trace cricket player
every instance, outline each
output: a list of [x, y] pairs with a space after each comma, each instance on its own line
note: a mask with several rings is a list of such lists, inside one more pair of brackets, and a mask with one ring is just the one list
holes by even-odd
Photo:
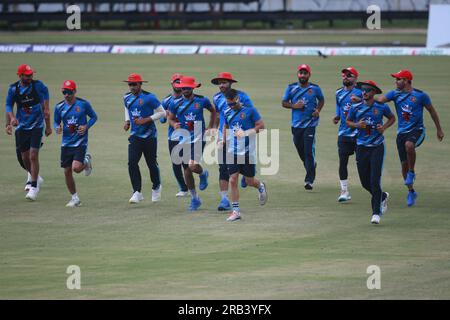
[[[181, 83], [180, 82], [182, 75], [178, 73], [174, 73], [171, 78], [172, 93], [165, 97], [162, 102], [162, 105], [166, 112], [166, 116], [160, 118], [160, 123], [166, 123], [170, 105], [179, 103], [182, 99], [182, 94], [180, 88], [176, 88], [175, 84]], [[189, 195], [188, 189], [186, 184], [184, 180], [183, 169], [182, 165], [172, 162], [172, 168], [174, 175], [179, 187], [179, 191], [176, 193], [176, 197], [184, 197]], [[168, 125], [168, 140], [169, 154], [171, 154], [175, 146], [178, 145], [178, 138], [172, 137], [173, 132], [174, 130], [172, 126]]]
[[404, 180], [404, 184], [408, 187], [407, 202], [407, 206], [413, 206], [418, 195], [414, 188], [414, 184], [416, 176], [415, 172], [416, 154], [416, 148], [420, 146], [425, 138], [425, 128], [423, 120], [423, 112], [424, 108], [429, 112], [436, 127], [438, 141], [442, 141], [444, 137], [444, 133], [441, 127], [438, 114], [432, 104], [428, 94], [412, 87], [413, 74], [406, 69], [390, 75], [395, 79], [397, 89], [389, 92], [386, 95], [378, 97], [377, 101], [384, 103], [390, 101], [394, 101], [398, 119], [397, 141], [397, 148], [401, 164], [402, 175]]
[[321, 90], [319, 86], [309, 82], [311, 74], [311, 69], [309, 65], [303, 64], [298, 66], [297, 71], [298, 82], [288, 85], [285, 91], [282, 101], [282, 108], [292, 109], [292, 119], [291, 124], [294, 144], [306, 170], [306, 175], [304, 181], [304, 186], [306, 190], [312, 190], [316, 174], [316, 169], [317, 165], [315, 157], [315, 140], [316, 128], [319, 123], [319, 114], [324, 106], [325, 100]]
[[356, 68], [348, 67], [341, 71], [343, 85], [344, 86], [336, 90], [336, 113], [332, 120], [334, 124], [340, 123], [338, 131], [338, 138], [339, 172], [341, 191], [337, 202], [343, 202], [351, 200], [351, 196], [348, 189], [348, 169], [347, 169], [349, 157], [355, 153], [356, 147], [356, 138], [357, 130], [347, 126], [346, 119], [349, 111], [353, 104], [352, 96], [355, 96], [362, 100], [362, 93], [356, 86], [358, 75]]
[[133, 191], [132, 197], [130, 198], [129, 203], [134, 204], [138, 203], [144, 199], [142, 193], [142, 180], [139, 166], [139, 162], [143, 154], [150, 173], [150, 177], [152, 182], [152, 202], [156, 202], [160, 201], [162, 188], [161, 184], [159, 167], [157, 161], [157, 130], [155, 121], [166, 115], [165, 111], [161, 104], [155, 95], [142, 89], [142, 83], [147, 82], [143, 80], [141, 75], [132, 72], [125, 81], [128, 85], [130, 91], [123, 96], [125, 112], [125, 119], [124, 130], [128, 131], [131, 127], [128, 148], [128, 169]]
[[[213, 96], [213, 102], [217, 112], [217, 117], [215, 125], [218, 130], [219, 136], [218, 138], [220, 142], [222, 138], [223, 127], [225, 120], [224, 114], [228, 106], [226, 102], [225, 94], [231, 90], [232, 84], [237, 82], [229, 72], [221, 72], [216, 77], [211, 80], [211, 83], [218, 86], [220, 91]], [[219, 160], [219, 186], [220, 192], [219, 192], [221, 199], [217, 209], [220, 211], [227, 211], [231, 209], [231, 205], [228, 198], [229, 177], [227, 165], [225, 161], [226, 159], [226, 146], [222, 147], [222, 145], [220, 144], [218, 160]], [[245, 92], [239, 90], [237, 91], [241, 101], [245, 102], [246, 105], [253, 107], [253, 103], [249, 97]], [[246, 183], [245, 178], [243, 175], [241, 182], [241, 187], [246, 188]]]
[[[23, 168], [27, 171], [27, 179], [25, 189], [27, 191], [26, 199], [33, 201], [37, 199], [41, 184], [43, 180], [39, 175], [39, 150], [41, 146], [45, 120], [45, 135], [49, 136], [52, 132], [50, 121], [49, 96], [48, 89], [42, 81], [33, 79], [34, 70], [29, 65], [23, 64], [18, 67], [17, 73], [19, 80], [9, 86], [6, 101], [6, 134], [12, 135], [12, 128], [15, 127], [16, 153], [20, 153], [19, 162]], [[18, 107], [14, 116], [13, 110], [14, 104]]]
[[[176, 149], [181, 151], [171, 153], [173, 158], [175, 154], [182, 157], [181, 161], [183, 166], [185, 179], [191, 198], [191, 202], [189, 206], [189, 211], [195, 211], [199, 209], [202, 203], [197, 193], [193, 173], [198, 174], [200, 179], [199, 190], [205, 190], [208, 185], [208, 171], [199, 164], [201, 160], [205, 143], [204, 138], [204, 134], [209, 132], [213, 127], [216, 117], [216, 110], [211, 104], [208, 98], [200, 95], [194, 94], [194, 90], [202, 85], [197, 83], [194, 77], [187, 76], [183, 76], [179, 82], [174, 86], [182, 90], [183, 99], [179, 102], [170, 106], [168, 119], [170, 124], [175, 130], [172, 136], [181, 138]], [[211, 113], [208, 128], [205, 128], [205, 122], [203, 114], [204, 108]]]
[[55, 106], [54, 117], [54, 127], [58, 135], [62, 133], [61, 156], [61, 166], [64, 170], [66, 185], [71, 195], [71, 199], [66, 205], [66, 207], [77, 207], [81, 205], [80, 199], [77, 193], [76, 187], [72, 172], [80, 173], [84, 170], [86, 176], [90, 175], [92, 171], [92, 156], [87, 152], [88, 144], [88, 135], [90, 128], [94, 125], [97, 120], [97, 115], [89, 102], [76, 96], [77, 90], [77, 85], [72, 79], [64, 81], [61, 89], [65, 99]]
[[241, 219], [241, 214], [239, 206], [239, 192], [238, 188], [239, 174], [241, 174], [245, 177], [247, 185], [257, 188], [260, 205], [264, 205], [267, 200], [267, 192], [265, 183], [255, 178], [256, 170], [256, 161], [255, 146], [256, 135], [262, 129], [264, 129], [264, 124], [256, 108], [240, 101], [239, 91], [232, 89], [224, 93], [227, 100], [228, 109], [224, 112], [225, 120], [223, 134], [223, 138], [226, 143], [227, 153], [231, 155], [226, 161], [230, 178], [232, 209], [233, 211], [226, 221], [235, 221]]
[[[374, 99], [374, 95], [382, 93], [381, 89], [377, 86], [375, 82], [369, 80], [362, 82], [358, 82], [357, 87], [363, 92], [363, 103], [356, 105], [351, 108], [347, 117], [347, 125], [351, 128], [358, 129], [357, 134], [357, 140], [356, 157], [358, 172], [362, 186], [372, 195], [371, 203], [372, 207], [372, 213], [371, 224], [380, 224], [380, 216], [386, 212], [389, 194], [382, 191], [381, 180], [385, 152], [384, 135], [384, 131], [391, 126], [395, 121], [395, 117], [387, 104], [378, 103]], [[383, 121], [384, 116], [388, 119], [385, 124]]]

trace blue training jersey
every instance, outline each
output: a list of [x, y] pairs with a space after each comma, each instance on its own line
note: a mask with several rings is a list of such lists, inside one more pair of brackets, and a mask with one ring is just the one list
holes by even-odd
[[350, 110], [347, 119], [353, 122], [357, 123], [362, 119], [365, 123], [365, 128], [358, 129], [357, 134], [357, 145], [360, 145], [368, 147], [374, 147], [379, 145], [384, 142], [384, 136], [377, 131], [377, 125], [379, 124], [383, 125], [383, 116], [388, 117], [393, 115], [388, 105], [375, 102], [372, 106], [362, 103], [358, 105], [354, 105]]
[[[77, 97], [75, 102], [71, 105], [70, 105], [64, 100], [60, 102], [55, 106], [54, 115], [54, 127], [57, 128], [62, 123], [63, 132], [62, 141], [62, 147], [70, 147], [87, 146], [88, 142], [88, 130], [81, 136], [78, 132], [78, 127], [81, 125], [88, 125], [88, 129], [94, 125], [97, 120], [97, 115], [88, 101]], [[89, 122], [87, 119], [89, 116]]]
[[[203, 111], [205, 109], [211, 110], [212, 106], [209, 99], [203, 96], [194, 94], [191, 100], [183, 97], [181, 101], [175, 104], [171, 104], [169, 107], [170, 112], [175, 115], [176, 121], [180, 122], [180, 129], [188, 130], [190, 137], [190, 141], [185, 141], [181, 132], [174, 131], [172, 135], [172, 139], [180, 139], [180, 143], [193, 143], [203, 139], [203, 135], [205, 131], [205, 123]], [[194, 130], [197, 125], [201, 125], [201, 130]]]
[[[227, 104], [226, 99], [223, 93], [221, 92], [217, 92], [213, 97], [213, 102], [216, 109], [219, 114], [219, 119], [220, 119], [218, 131], [219, 133], [219, 139], [222, 139], [223, 132], [223, 128], [225, 121], [224, 112], [229, 108]], [[238, 93], [239, 99], [242, 104], [247, 106], [254, 107], [254, 106], [250, 98], [245, 92], [238, 90], [237, 89]]]
[[123, 98], [124, 102], [124, 105], [128, 112], [129, 117], [131, 126], [130, 135], [146, 139], [147, 138], [157, 138], [157, 129], [155, 124], [153, 121], [142, 125], [138, 125], [134, 123], [134, 119], [139, 118], [146, 118], [151, 116], [154, 114], [154, 110], [158, 108], [161, 104], [154, 94], [146, 91], [142, 90], [139, 95], [135, 96], [130, 92], [126, 93]]
[[255, 123], [261, 119], [261, 117], [256, 108], [249, 105], [242, 104], [244, 105], [238, 110], [233, 110], [232, 108], [228, 108], [225, 112], [224, 117], [225, 124], [228, 128], [226, 140], [227, 152], [236, 155], [246, 155], [255, 156], [255, 147], [256, 149], [255, 139], [251, 142], [249, 137], [238, 138], [235, 134], [240, 130], [244, 131], [255, 127]]
[[350, 109], [354, 104], [351, 99], [352, 95], [356, 96], [362, 100], [363, 99], [361, 90], [357, 88], [353, 88], [350, 90], [346, 90], [345, 86], [336, 90], [336, 116], [340, 116], [340, 123], [338, 131], [338, 136], [351, 137], [355, 137], [357, 133], [357, 129], [354, 129], [347, 126], [346, 121], [348, 113]]
[[[181, 102], [183, 98], [181, 94], [179, 97], [174, 97], [172, 94], [163, 99], [162, 104], [163, 107], [166, 111], [169, 110], [171, 105], [173, 104], [175, 105]], [[168, 125], [168, 139], [171, 140], [172, 140], [172, 134], [174, 130], [174, 128], [170, 125]], [[167, 122], [167, 117], [163, 117], [165, 118], [160, 118], [160, 122], [163, 123]]]
[[417, 89], [413, 89], [412, 92], [405, 92], [397, 90], [390, 91], [385, 95], [388, 100], [394, 102], [398, 119], [398, 128], [397, 133], [400, 134], [409, 132], [413, 130], [424, 129], [423, 116], [423, 108], [431, 105], [431, 100], [427, 94]]
[[8, 93], [6, 99], [6, 112], [13, 112], [13, 107], [15, 103], [17, 107], [16, 116], [19, 122], [17, 129], [30, 130], [36, 128], [43, 128], [44, 124], [44, 117], [41, 103], [45, 100], [49, 100], [49, 94], [48, 89], [42, 81], [38, 80], [33, 80], [32, 83], [25, 87], [19, 81], [9, 86]]
[[291, 126], [294, 128], [301, 128], [314, 127], [319, 124], [319, 117], [313, 117], [312, 114], [316, 109], [319, 102], [324, 100], [323, 94], [319, 86], [310, 82], [307, 87], [303, 88], [297, 81], [297, 83], [293, 83], [287, 86], [283, 97], [283, 101], [288, 101], [294, 104], [302, 99], [306, 107], [303, 109], [292, 109], [292, 122]]

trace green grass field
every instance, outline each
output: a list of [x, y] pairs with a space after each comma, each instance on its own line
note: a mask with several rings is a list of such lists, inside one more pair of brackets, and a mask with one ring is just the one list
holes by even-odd
[[[418, 152], [416, 189], [419, 193], [418, 204], [410, 209], [405, 205], [406, 189], [403, 185], [395, 143], [395, 126], [386, 133], [387, 153], [384, 167], [383, 188], [391, 194], [388, 212], [377, 227], [369, 223], [371, 214], [369, 194], [360, 187], [353, 156], [349, 164], [352, 201], [346, 205], [335, 202], [339, 192], [337, 149], [336, 145], [337, 127], [330, 122], [334, 111], [334, 91], [340, 84], [340, 69], [351, 64], [360, 71], [362, 80], [371, 78], [386, 91], [395, 85], [389, 73], [408, 67], [416, 74], [415, 86], [428, 92], [439, 113], [444, 131], [449, 135], [449, 103], [450, 61], [448, 57], [333, 57], [324, 60], [314, 57], [191, 56], [55, 54], [2, 54], [0, 68], [0, 100], [4, 101], [8, 83], [16, 81], [16, 66], [27, 62], [37, 69], [36, 77], [43, 80], [51, 90], [51, 106], [62, 99], [59, 88], [64, 79], [74, 79], [79, 85], [79, 96], [90, 100], [100, 118], [90, 132], [90, 149], [93, 155], [94, 171], [90, 177], [76, 176], [76, 182], [83, 206], [75, 209], [64, 208], [69, 196], [59, 164], [60, 137], [54, 134], [46, 139], [40, 154], [41, 174], [45, 180], [37, 202], [27, 202], [23, 189], [25, 173], [16, 162], [13, 137], [2, 134], [0, 141], [1, 164], [0, 177], [0, 299], [113, 299], [120, 298], [155, 299], [450, 299], [450, 153], [447, 136], [441, 144], [436, 139], [436, 130], [427, 112], [425, 118], [428, 136]], [[280, 168], [277, 175], [262, 177], [268, 184], [269, 200], [265, 207], [259, 207], [255, 190], [241, 190], [242, 222], [225, 223], [226, 215], [215, 211], [219, 200], [217, 166], [210, 166], [210, 186], [200, 194], [204, 204], [199, 212], [187, 213], [188, 199], [175, 199], [176, 185], [169, 162], [166, 125], [159, 125], [159, 160], [163, 184], [163, 200], [155, 205], [151, 203], [151, 186], [147, 170], [142, 160], [145, 201], [135, 207], [128, 204], [131, 191], [127, 168], [127, 135], [123, 130], [123, 109], [121, 96], [128, 89], [122, 81], [130, 72], [138, 72], [151, 82], [145, 87], [161, 98], [169, 92], [169, 76], [175, 72], [196, 76], [203, 85], [197, 92], [210, 97], [218, 90], [208, 81], [217, 73], [226, 70], [232, 72], [239, 81], [234, 87], [247, 91], [265, 120], [267, 129], [280, 129]], [[279, 106], [286, 85], [295, 81], [295, 69], [298, 63], [310, 63], [313, 71], [312, 81], [320, 85], [327, 99], [317, 137], [318, 174], [313, 193], [303, 190], [304, 169], [294, 149], [290, 132], [290, 113]], [[81, 290], [68, 290], [66, 269], [70, 264], [81, 267]], [[366, 269], [370, 264], [381, 267], [381, 290], [368, 290]]]

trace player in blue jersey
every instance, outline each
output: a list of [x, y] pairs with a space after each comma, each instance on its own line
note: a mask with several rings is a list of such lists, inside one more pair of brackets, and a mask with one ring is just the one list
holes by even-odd
[[[218, 86], [220, 91], [214, 95], [213, 102], [217, 112], [217, 117], [215, 127], [219, 129], [218, 131], [219, 135], [218, 138], [221, 142], [224, 122], [225, 122], [224, 113], [228, 107], [226, 101], [225, 95], [231, 88], [232, 84], [237, 82], [229, 72], [221, 72], [216, 77], [211, 80], [211, 83]], [[219, 185], [221, 200], [218, 206], [218, 211], [226, 211], [232, 208], [227, 196], [229, 184], [229, 176], [227, 166], [225, 162], [226, 158], [226, 148], [220, 145], [218, 158], [219, 162]], [[249, 106], [253, 107], [253, 103], [245, 92], [238, 90], [239, 100]], [[245, 178], [243, 175], [241, 182], [243, 188], [247, 187]]]
[[394, 101], [395, 106], [398, 118], [397, 143], [397, 147], [401, 165], [404, 182], [408, 189], [407, 202], [408, 207], [414, 205], [417, 197], [417, 193], [414, 188], [415, 175], [416, 149], [424, 141], [425, 135], [425, 127], [423, 121], [423, 109], [425, 108], [429, 112], [437, 130], [437, 137], [439, 141], [442, 141], [444, 134], [440, 124], [439, 117], [427, 93], [412, 87], [413, 74], [408, 70], [402, 70], [397, 73], [391, 75], [395, 80], [397, 89], [389, 92], [386, 95], [378, 97], [378, 101], [383, 103], [390, 101]]
[[86, 100], [76, 97], [77, 88], [76, 83], [71, 80], [65, 80], [61, 88], [64, 99], [55, 106], [54, 115], [54, 126], [58, 134], [62, 133], [61, 156], [61, 166], [64, 170], [66, 184], [71, 196], [71, 200], [67, 203], [66, 207], [77, 207], [82, 204], [77, 193], [75, 183], [72, 172], [79, 173], [84, 170], [86, 176], [90, 175], [92, 171], [92, 156], [87, 152], [88, 144], [88, 135], [90, 128], [94, 125], [97, 120], [97, 116], [90, 103]]
[[[45, 121], [45, 135], [49, 136], [52, 132], [50, 121], [49, 96], [48, 89], [42, 81], [37, 80], [33, 80], [34, 71], [29, 65], [23, 64], [18, 67], [17, 74], [20, 80], [10, 85], [8, 91], [6, 102], [6, 133], [12, 135], [12, 128], [16, 127], [15, 133], [16, 145], [16, 153], [20, 152], [19, 164], [27, 171], [28, 176], [25, 188], [28, 192], [26, 198], [33, 201], [36, 200], [39, 190], [40, 185], [43, 180], [39, 175], [39, 150], [41, 146], [44, 124]], [[14, 104], [18, 107], [14, 116], [13, 110]]]
[[[198, 174], [200, 178], [199, 189], [204, 191], [208, 185], [208, 171], [199, 164], [201, 160], [205, 143], [204, 138], [204, 133], [209, 134], [214, 124], [216, 116], [216, 110], [211, 104], [208, 98], [193, 93], [194, 89], [200, 87], [202, 84], [197, 84], [194, 77], [183, 76], [179, 84], [175, 84], [176, 89], [181, 87], [183, 98], [179, 103], [172, 104], [169, 109], [169, 123], [175, 130], [172, 136], [180, 138], [179, 143], [171, 154], [172, 162], [182, 163], [184, 169], [185, 181], [191, 196], [191, 203], [189, 207], [190, 211], [198, 210], [201, 205], [201, 201], [196, 191], [195, 182], [193, 173]], [[209, 124], [207, 130], [206, 129], [203, 113], [204, 108], [211, 113]]]
[[264, 124], [256, 108], [240, 100], [240, 96], [237, 90], [232, 89], [225, 92], [226, 102], [228, 107], [224, 113], [223, 141], [225, 142], [227, 153], [227, 165], [231, 190], [232, 212], [226, 221], [235, 221], [241, 219], [241, 215], [239, 205], [239, 192], [238, 188], [239, 174], [244, 176], [248, 185], [258, 189], [258, 196], [260, 204], [263, 205], [267, 202], [267, 196], [266, 185], [255, 177], [256, 171], [256, 156], [255, 152], [256, 144], [256, 135], [262, 129], [264, 129]]
[[128, 169], [133, 191], [132, 197], [130, 198], [129, 203], [138, 203], [143, 200], [142, 189], [142, 180], [139, 166], [139, 162], [143, 154], [150, 173], [150, 177], [152, 182], [152, 202], [158, 202], [161, 198], [161, 192], [162, 188], [161, 184], [159, 167], [157, 161], [157, 129], [154, 122], [160, 118], [165, 116], [165, 111], [161, 104], [155, 95], [142, 89], [142, 83], [147, 82], [143, 80], [139, 74], [131, 73], [124, 82], [127, 82], [130, 91], [124, 95], [125, 121], [124, 128], [127, 132], [131, 127], [128, 148]]
[[[371, 203], [372, 207], [372, 214], [371, 223], [376, 224], [380, 224], [380, 216], [386, 212], [389, 194], [382, 191], [381, 180], [385, 151], [383, 132], [395, 122], [395, 116], [391, 111], [387, 104], [379, 103], [374, 100], [374, 95], [382, 93], [381, 89], [377, 86], [375, 82], [369, 80], [362, 82], [358, 82], [357, 87], [363, 92], [363, 103], [356, 105], [351, 108], [347, 117], [347, 125], [351, 128], [357, 129], [357, 140], [356, 157], [358, 172], [362, 186], [372, 195]], [[383, 124], [383, 116], [389, 119]]]
[[306, 170], [306, 174], [304, 182], [304, 186], [306, 190], [312, 190], [316, 174], [316, 169], [317, 165], [315, 157], [315, 140], [316, 128], [319, 123], [319, 114], [325, 104], [325, 99], [319, 86], [308, 81], [311, 75], [311, 69], [309, 65], [303, 64], [297, 67], [298, 82], [288, 85], [285, 91], [282, 101], [282, 107], [292, 110], [291, 130], [293, 135], [293, 142], [302, 161]]
[[[177, 73], [172, 75], [171, 80], [172, 90], [173, 92], [167, 96], [162, 100], [162, 105], [166, 112], [166, 116], [159, 119], [161, 123], [166, 123], [170, 105], [179, 103], [182, 99], [181, 89], [175, 87], [175, 84], [179, 83], [182, 75]], [[177, 164], [172, 162], [172, 169], [180, 190], [176, 193], [176, 197], [184, 197], [189, 195], [188, 189], [186, 184], [184, 180], [183, 169], [181, 164]], [[169, 155], [171, 154], [173, 149], [179, 142], [177, 138], [172, 138], [172, 134], [174, 130], [172, 126], [168, 125], [168, 137]]]
[[349, 67], [342, 70], [342, 75], [343, 87], [336, 90], [336, 113], [332, 120], [334, 124], [339, 124], [338, 138], [339, 172], [341, 191], [338, 201], [343, 202], [351, 200], [351, 197], [348, 188], [348, 172], [347, 168], [349, 157], [354, 154], [356, 147], [356, 138], [357, 130], [353, 128], [349, 128], [346, 123], [346, 119], [349, 111], [353, 104], [352, 96], [355, 96], [362, 100], [362, 93], [356, 86], [358, 75], [357, 69]]

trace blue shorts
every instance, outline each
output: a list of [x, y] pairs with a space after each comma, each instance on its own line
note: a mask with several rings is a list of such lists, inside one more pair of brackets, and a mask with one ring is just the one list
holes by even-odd
[[414, 143], [416, 148], [420, 146], [423, 142], [425, 138], [425, 130], [423, 129], [418, 129], [405, 133], [401, 133], [397, 135], [397, 139], [396, 140], [398, 152], [401, 163], [405, 163], [407, 160], [407, 156], [405, 144], [407, 141]]
[[356, 137], [350, 137], [340, 136], [339, 135], [337, 144], [338, 146], [338, 154], [341, 156], [349, 156], [354, 154], [356, 150], [357, 143], [356, 142]]
[[228, 168], [226, 162], [226, 154], [227, 154], [226, 150], [226, 146], [224, 143], [222, 153], [222, 159], [219, 154], [218, 160], [219, 164], [219, 180], [229, 181], [229, 177]]
[[15, 131], [16, 144], [16, 148], [21, 152], [25, 152], [29, 150], [31, 148], [35, 149], [39, 149], [41, 146], [42, 139], [43, 133], [43, 128], [33, 128], [35, 129], [27, 130], [19, 129]]
[[76, 147], [61, 147], [61, 167], [64, 168], [71, 167], [73, 161], [78, 161], [82, 163], [83, 163], [85, 158], [87, 147], [85, 146], [80, 146]]
[[249, 158], [245, 156], [245, 161], [241, 161], [245, 163], [238, 163], [238, 159], [234, 157], [234, 161], [231, 162], [233, 163], [227, 163], [228, 174], [231, 176], [232, 174], [239, 173], [246, 177], [247, 177], [251, 178], [255, 176], [256, 172], [256, 164], [254, 163], [250, 163]]

